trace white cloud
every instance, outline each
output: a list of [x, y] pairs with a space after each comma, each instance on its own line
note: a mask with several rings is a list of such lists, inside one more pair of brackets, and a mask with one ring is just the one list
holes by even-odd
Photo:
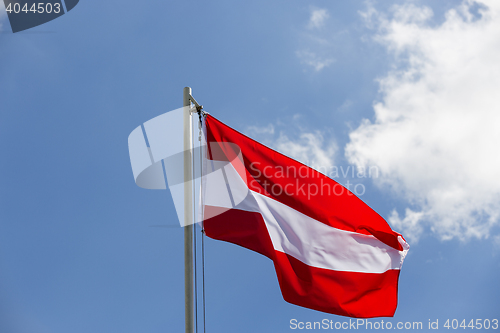
[[303, 64], [310, 66], [317, 72], [318, 72], [332, 64], [335, 60], [332, 58], [326, 58], [319, 56], [315, 53], [311, 52], [307, 50], [301, 50], [296, 52], [297, 57], [300, 59]]
[[301, 63], [308, 68], [312, 68], [315, 72], [319, 72], [336, 61], [329, 55], [331, 46], [331, 36], [322, 29], [325, 26], [330, 15], [326, 9], [315, 8], [311, 10], [309, 20], [306, 26], [300, 34], [301, 46], [299, 50], [295, 52]]
[[457, 238], [462, 240], [488, 238], [493, 227], [499, 224], [500, 208], [500, 155], [497, 150], [500, 143], [500, 56], [500, 2], [495, 0], [482, 0], [477, 15], [470, 13], [474, 2], [466, 0], [459, 6], [447, 12], [443, 23], [436, 26], [429, 22], [433, 14], [430, 9], [409, 4], [393, 7], [393, 14], [389, 19], [371, 7], [364, 15], [366, 20], [378, 28], [375, 39], [383, 44], [395, 59], [394, 69], [379, 81], [382, 100], [374, 105], [375, 121], [364, 120], [358, 128], [350, 133], [350, 142], [346, 147], [346, 157], [357, 166], [377, 165], [380, 171], [379, 185], [389, 187], [414, 206], [405, 210], [403, 218], [394, 210], [389, 221], [416, 240], [427, 227], [443, 239]]
[[494, 244], [496, 247], [500, 249], [500, 235], [498, 235], [493, 238]]
[[275, 133], [275, 129], [273, 125], [271, 124], [269, 124], [269, 125], [265, 127], [251, 126], [247, 127], [247, 131], [254, 134], [255, 135], [272, 135]]
[[337, 146], [333, 143], [325, 144], [325, 141], [321, 132], [304, 132], [299, 135], [299, 137], [293, 140], [283, 133], [281, 133], [278, 139], [274, 142], [273, 146], [279, 151], [320, 171], [325, 170], [331, 170], [334, 165], [334, 156], [337, 150]]
[[[292, 139], [283, 131], [277, 131], [272, 123], [265, 127], [260, 127], [252, 126], [247, 128], [245, 132], [255, 139], [280, 152], [299, 161], [316, 169], [321, 172], [327, 172], [334, 167], [334, 157], [338, 150], [337, 144], [333, 141], [324, 139], [324, 134], [319, 131], [311, 132], [298, 128], [294, 125], [288, 127], [287, 133], [294, 132], [300, 132]], [[298, 121], [297, 117], [294, 117], [293, 121]]]
[[423, 227], [421, 221], [424, 214], [423, 212], [416, 212], [406, 207], [404, 219], [401, 219], [397, 211], [395, 210], [392, 211], [389, 217], [392, 227], [397, 230], [404, 230], [404, 237], [410, 242], [417, 242], [419, 238], [423, 231]]
[[309, 20], [308, 28], [311, 29], [318, 29], [323, 27], [325, 23], [325, 22], [329, 17], [330, 16], [327, 10], [325, 9], [313, 9]]
[[354, 103], [350, 100], [349, 99], [345, 100], [343, 104], [339, 107], [336, 109], [340, 112], [346, 112], [352, 107]]

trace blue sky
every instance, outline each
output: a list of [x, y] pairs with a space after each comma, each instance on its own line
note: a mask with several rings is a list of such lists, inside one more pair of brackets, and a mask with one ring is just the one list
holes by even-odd
[[[258, 1], [110, 2], [82, 1], [69, 13], [36, 28], [12, 35], [3, 7], [0, 11], [0, 152], [0, 332], [178, 332], [183, 330], [183, 230], [178, 227], [173, 203], [167, 191], [146, 191], [134, 185], [126, 138], [134, 128], [153, 117], [181, 106], [183, 86], [192, 86], [195, 98], [213, 115], [234, 128], [306, 163], [340, 169], [375, 166], [380, 172], [378, 177], [366, 178], [339, 175], [335, 180], [361, 184], [365, 190], [360, 197], [406, 237], [411, 247], [401, 272], [398, 309], [391, 323], [439, 321], [440, 328], [447, 319], [500, 319], [500, 234], [499, 230], [500, 198], [498, 143], [500, 70], [500, 6], [493, 0], [477, 2], [447, 1]], [[206, 239], [207, 332], [289, 332], [291, 319], [307, 322], [325, 319], [342, 322], [347, 319], [287, 304], [282, 298], [271, 260], [228, 243]]]

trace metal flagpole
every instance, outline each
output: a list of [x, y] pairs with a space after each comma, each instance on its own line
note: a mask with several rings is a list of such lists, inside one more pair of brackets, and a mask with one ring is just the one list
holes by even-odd
[[184, 111], [183, 123], [184, 157], [184, 252], [185, 274], [185, 333], [195, 333], [194, 302], [193, 266], [193, 234], [194, 230], [193, 217], [193, 190], [191, 182], [192, 178], [192, 127], [190, 109], [192, 96], [190, 87], [185, 87], [183, 91], [183, 106], [187, 107]]

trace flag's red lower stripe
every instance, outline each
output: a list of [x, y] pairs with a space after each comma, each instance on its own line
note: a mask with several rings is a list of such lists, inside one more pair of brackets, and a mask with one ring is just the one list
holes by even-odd
[[293, 304], [333, 314], [362, 318], [381, 317], [392, 317], [397, 307], [397, 290], [399, 270], [389, 270], [383, 273], [366, 273], [335, 271], [308, 266], [296, 259], [284, 253], [276, 251], [274, 260], [273, 260], [284, 299]]
[[[337, 271], [309, 266], [283, 252], [275, 251], [265, 225], [264, 221], [259, 213], [236, 210], [228, 210], [205, 221], [204, 226], [206, 235], [212, 238], [230, 242], [258, 252], [273, 260], [284, 299], [293, 304], [317, 310], [335, 314], [363, 318], [389, 316], [393, 316], [397, 305], [397, 290], [399, 270], [389, 270], [383, 273], [364, 273]], [[213, 210], [218, 208], [212, 207], [206, 207], [207, 210]]]

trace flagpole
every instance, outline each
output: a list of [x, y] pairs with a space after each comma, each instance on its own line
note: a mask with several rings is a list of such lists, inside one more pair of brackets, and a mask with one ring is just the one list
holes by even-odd
[[185, 293], [185, 333], [195, 333], [194, 305], [193, 262], [193, 232], [194, 228], [193, 219], [193, 193], [191, 181], [192, 179], [192, 127], [190, 111], [191, 99], [191, 87], [185, 87], [183, 91], [183, 106], [185, 106], [183, 118], [184, 154], [184, 237]]

